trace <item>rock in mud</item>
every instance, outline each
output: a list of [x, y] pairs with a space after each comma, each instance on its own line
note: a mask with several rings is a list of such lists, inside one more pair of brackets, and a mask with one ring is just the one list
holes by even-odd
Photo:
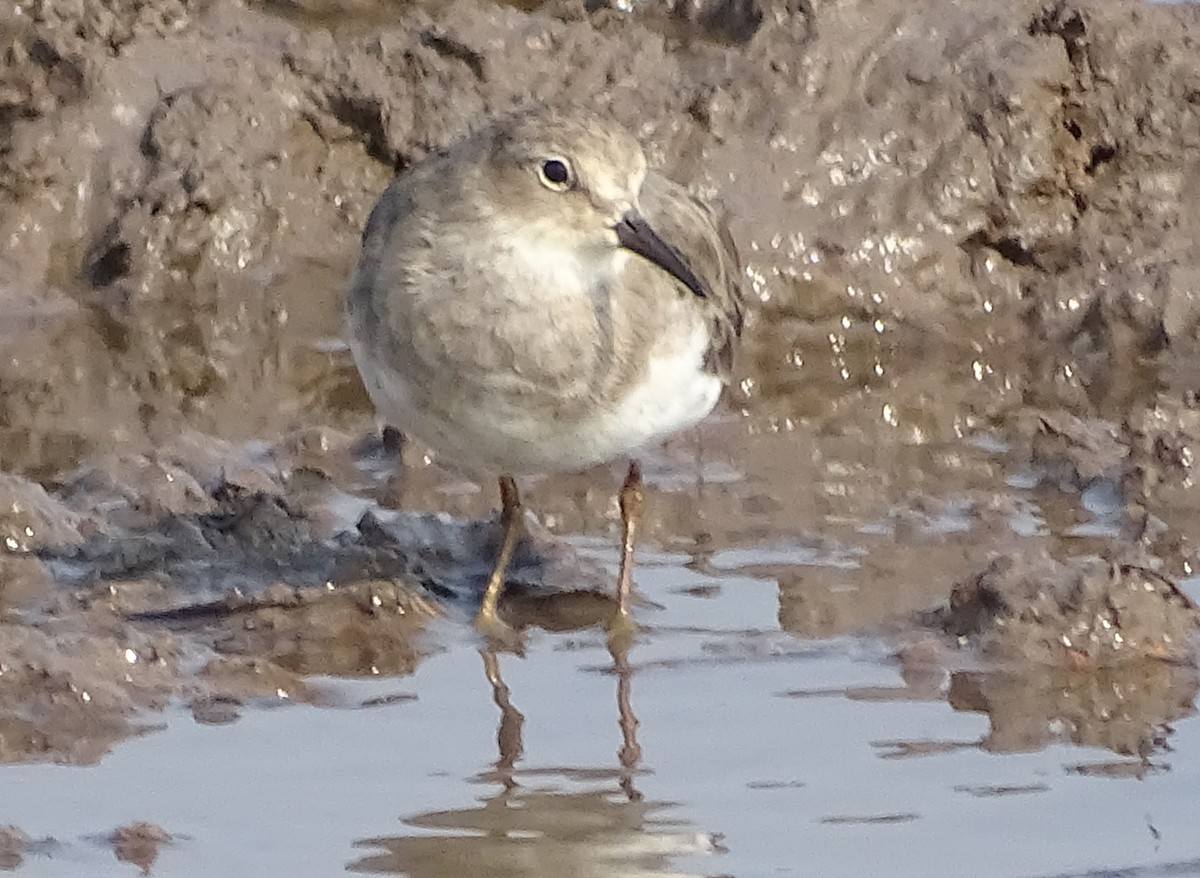
[[60, 494], [69, 507], [89, 513], [93, 531], [100, 527], [107, 531], [140, 527], [149, 528], [162, 523], [172, 515], [211, 512], [215, 505], [211, 496], [193, 476], [181, 467], [155, 455], [123, 455], [85, 467], [71, 476]]
[[8, 871], [14, 871], [20, 866], [23, 860], [23, 855], [30, 842], [29, 837], [17, 827], [10, 825], [0, 827], [0, 869]]
[[1200, 408], [1193, 393], [1186, 399], [1161, 394], [1149, 405], [1132, 415], [1127, 424], [1127, 440], [1129, 444], [1129, 460], [1124, 473], [1123, 488], [1131, 500], [1178, 515], [1192, 513], [1200, 507], [1200, 490], [1196, 478], [1197, 453], [1200, 449]]
[[1028, 665], [1081, 669], [1117, 666], [1150, 659], [1187, 663], [1193, 660], [1193, 641], [1200, 617], [1195, 606], [1171, 580], [1145, 566], [1096, 558], [1076, 558], [1061, 562], [1044, 553], [999, 556], [977, 575], [955, 586], [947, 609], [940, 614], [939, 623], [948, 634], [968, 640], [994, 659]]
[[987, 714], [991, 726], [980, 746], [993, 752], [1029, 752], [1059, 742], [1102, 748], [1133, 758], [1143, 771], [1151, 770], [1153, 758], [1164, 750], [1169, 724], [1194, 713], [1200, 678], [1195, 666], [1194, 643], [1200, 612], [1169, 578], [1142, 565], [1091, 557], [1060, 560], [1041, 554], [1000, 556], [974, 577], [959, 583], [939, 621], [944, 631], [978, 648], [986, 662], [985, 670], [954, 670], [946, 698], [955, 709]]
[[158, 825], [144, 821], [118, 827], [108, 838], [117, 859], [122, 862], [127, 862], [138, 867], [144, 875], [150, 874], [152, 867], [158, 858], [161, 847], [173, 841], [172, 835]]
[[91, 48], [104, 47], [114, 54], [138, 36], [178, 33], [187, 27], [189, 15], [206, 5], [206, 0], [110, 0], [104, 3], [97, 3], [86, 0], [17, 0], [13, 7], [14, 13], [45, 33], [59, 35], [65, 47]]
[[1032, 463], [1058, 484], [1082, 490], [1099, 478], [1118, 480], [1129, 451], [1128, 445], [1124, 443], [1118, 425], [1102, 419], [1077, 417], [1070, 411], [1040, 411], [1020, 423], [1021, 432], [1029, 434]]
[[[94, 512], [88, 539], [63, 540], [40, 548], [39, 556], [60, 581], [86, 587], [85, 601], [119, 602], [126, 612], [187, 614], [209, 606], [228, 611], [247, 609], [243, 602], [265, 601], [253, 606], [281, 608], [293, 601], [286, 589], [310, 590], [323, 598], [327, 589], [381, 582], [393, 584], [386, 604], [439, 600], [471, 605], [481, 593], [497, 549], [500, 528], [491, 520], [461, 522], [430, 514], [367, 512], [352, 530], [337, 531], [318, 501], [309, 507], [303, 487], [312, 467], [282, 468], [274, 479], [252, 478], [253, 488], [222, 478], [206, 491], [187, 470], [151, 457], [120, 458], [71, 480], [63, 494]], [[513, 585], [532, 584], [546, 595], [606, 590], [607, 577], [593, 565], [581, 564], [576, 554], [531, 521], [530, 538], [520, 542], [509, 571]], [[301, 596], [293, 604], [297, 609], [309, 599]], [[113, 472], [130, 477], [112, 480]]]
[[41, 485], [19, 477], [0, 473], [0, 550], [10, 553], [29, 553], [43, 547], [73, 545], [83, 541], [79, 528], [83, 517], [63, 503], [52, 498]]

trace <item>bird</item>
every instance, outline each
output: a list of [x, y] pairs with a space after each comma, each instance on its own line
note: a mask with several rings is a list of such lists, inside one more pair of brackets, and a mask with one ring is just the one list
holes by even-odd
[[376, 411], [390, 424], [468, 469], [498, 476], [503, 537], [474, 620], [479, 631], [496, 636], [510, 630], [498, 614], [507, 566], [524, 531], [524, 513], [516, 481], [519, 476], [576, 472], [625, 457], [629, 465], [619, 495], [622, 535], [616, 607], [609, 634], [636, 630], [631, 614], [633, 551], [645, 504], [638, 451], [694, 425], [708, 415], [731, 380], [746, 307], [739, 257], [722, 213], [651, 167], [638, 139], [600, 111], [536, 106], [506, 113], [403, 170], [379, 197], [368, 218], [345, 304], [348, 345]]

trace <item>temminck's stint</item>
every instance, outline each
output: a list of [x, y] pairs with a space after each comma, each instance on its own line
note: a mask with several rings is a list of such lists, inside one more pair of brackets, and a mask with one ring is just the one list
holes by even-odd
[[[736, 250], [722, 222], [680, 186], [648, 169], [643, 149], [623, 127], [593, 114], [541, 109], [506, 117], [402, 173], [385, 191], [371, 213], [347, 301], [349, 343], [366, 387], [382, 417], [463, 464], [499, 475], [504, 535], [475, 623], [483, 631], [499, 635], [507, 629], [496, 614], [508, 563], [523, 531], [523, 516], [514, 475], [578, 471], [611, 460], [693, 425], [709, 413], [730, 376], [734, 347], [741, 333], [743, 306]], [[632, 460], [620, 496], [623, 538], [614, 629], [629, 628], [632, 553], [643, 504], [640, 467]]]

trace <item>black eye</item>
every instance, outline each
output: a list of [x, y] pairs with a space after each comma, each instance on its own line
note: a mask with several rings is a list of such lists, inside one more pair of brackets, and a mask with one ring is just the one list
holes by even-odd
[[561, 159], [554, 158], [543, 161], [539, 169], [539, 174], [544, 184], [553, 189], [560, 191], [564, 190], [570, 186], [572, 177], [570, 167], [567, 162]]

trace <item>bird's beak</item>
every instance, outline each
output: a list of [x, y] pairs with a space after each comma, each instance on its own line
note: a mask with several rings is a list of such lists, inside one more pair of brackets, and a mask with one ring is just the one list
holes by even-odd
[[614, 227], [620, 246], [641, 256], [660, 267], [682, 283], [699, 298], [710, 298], [705, 285], [690, 268], [678, 250], [663, 239], [636, 210], [630, 209]]

